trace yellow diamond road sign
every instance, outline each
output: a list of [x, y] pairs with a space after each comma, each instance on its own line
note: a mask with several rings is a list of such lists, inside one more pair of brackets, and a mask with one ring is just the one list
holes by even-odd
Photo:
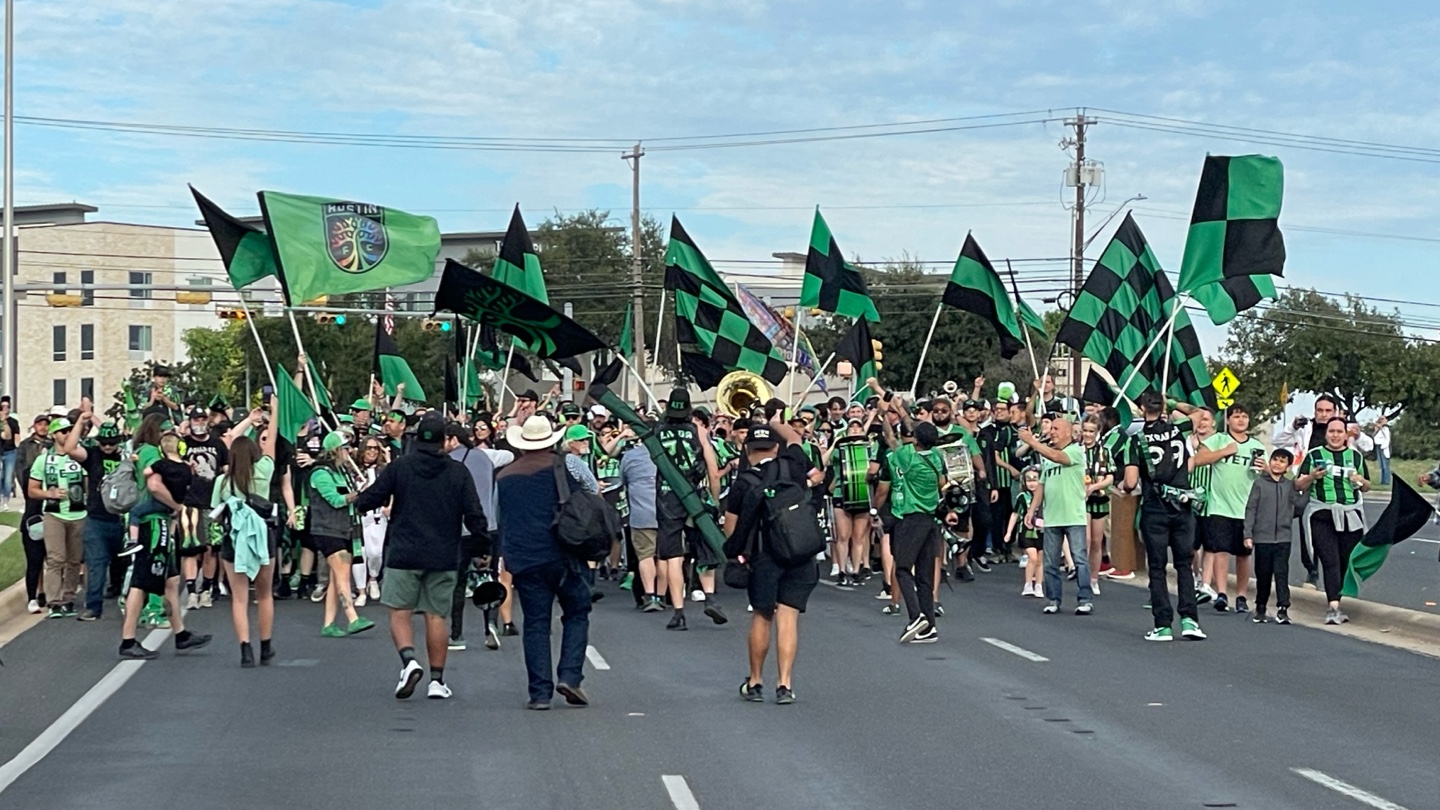
[[1237, 376], [1226, 366], [1213, 380], [1212, 386], [1220, 399], [1225, 400], [1232, 399], [1233, 395], [1238, 388], [1240, 383]]

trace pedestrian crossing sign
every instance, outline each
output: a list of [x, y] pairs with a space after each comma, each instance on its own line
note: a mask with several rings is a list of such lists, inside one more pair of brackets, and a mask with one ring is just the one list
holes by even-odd
[[[1212, 385], [1219, 399], [1233, 404], [1233, 396], [1240, 383], [1236, 375], [1228, 367], [1224, 367], [1213, 379]], [[1222, 408], [1228, 406], [1225, 404], [1219, 404]]]

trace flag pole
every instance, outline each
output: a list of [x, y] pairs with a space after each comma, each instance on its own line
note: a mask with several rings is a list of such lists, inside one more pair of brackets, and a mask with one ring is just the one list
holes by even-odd
[[644, 390], [649, 397], [652, 403], [658, 403], [661, 401], [650, 388], [647, 383], [643, 380], [635, 369], [622, 353], [617, 353], [616, 356], [629, 371], [634, 378]]
[[240, 294], [240, 305], [251, 333], [254, 339], [262, 361], [266, 368], [272, 391], [279, 391], [275, 376], [266, 351], [264, 347], [243, 294]]
[[1019, 306], [1020, 298], [1018, 290], [1018, 285], [1011, 261], [1008, 257], [1006, 261], [1007, 269], [1011, 279], [1014, 298], [1013, 308], [1016, 312], [1016, 319], [1025, 341], [1027, 352], [1031, 361], [1034, 378], [1039, 379], [1040, 375], [1034, 353], [1029, 331], [1025, 324], [1019, 317]]
[[793, 325], [792, 351], [787, 384], [788, 388], [788, 398], [793, 399], [794, 395], [794, 377], [798, 370], [798, 354], [801, 337], [801, 324], [803, 317], [804, 311], [797, 303]]
[[789, 410], [793, 411], [803, 400], [814, 387], [817, 382], [823, 377], [824, 371], [836, 357], [836, 352], [832, 353], [817, 370], [816, 375], [812, 378], [807, 386], [801, 393], [799, 398], [794, 400], [789, 406]]
[[[659, 360], [661, 343], [661, 334], [663, 326], [663, 316], [667, 290], [662, 286], [660, 302], [657, 311], [657, 320], [655, 332], [655, 348], [652, 355], [658, 364]], [[643, 352], [643, 345], [638, 349]], [[652, 404], [658, 404], [658, 402], [652, 402]]]
[[1159, 331], [1132, 365], [1131, 372], [1121, 384], [1119, 390], [1123, 395], [1128, 389], [1129, 384], [1133, 381], [1143, 363], [1149, 358], [1158, 344], [1173, 327], [1174, 322], [1182, 308], [1179, 304], [1179, 298], [1177, 298], [1177, 305], [1164, 326]]
[[1167, 396], [1169, 377], [1169, 368], [1171, 361], [1174, 340], [1173, 336], [1174, 326], [1179, 311], [1183, 305], [1183, 301], [1178, 295], [1175, 300], [1175, 312], [1169, 320], [1168, 332], [1169, 336], [1165, 340], [1165, 356], [1162, 368], [1162, 380], [1161, 391], [1162, 397]]
[[[303, 370], [311, 402], [317, 414], [321, 413], [321, 409], [316, 391], [312, 364], [308, 355], [305, 351], [293, 310], [287, 307], [286, 310], [288, 317], [297, 346], [298, 353], [306, 356], [306, 361]], [[331, 428], [335, 430], [340, 430], [338, 420], [332, 412]]]
[[921, 352], [910, 391], [909, 396], [912, 401], [915, 397], [918, 383], [929, 348], [935, 332], [944, 302], [943, 298], [937, 305], [927, 336]]

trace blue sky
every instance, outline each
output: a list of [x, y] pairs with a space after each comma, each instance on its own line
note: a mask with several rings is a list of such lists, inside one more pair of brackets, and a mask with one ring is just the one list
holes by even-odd
[[[152, 136], [19, 125], [15, 181], [19, 204], [75, 199], [99, 205], [106, 219], [185, 224], [195, 219], [184, 184], [190, 182], [238, 213], [254, 213], [254, 190], [272, 188], [364, 200], [436, 215], [446, 230], [501, 229], [515, 201], [535, 223], [551, 211], [602, 206], [627, 216], [630, 178], [617, 143], [639, 139], [871, 124], [1051, 110], [1008, 120], [1060, 119], [1078, 106], [1337, 138], [1427, 147], [1440, 127], [1440, 107], [1428, 89], [1440, 61], [1440, 20], [1426, 4], [1301, 2], [907, 2], [712, 0], [538, 0], [524, 3], [414, 0], [110, 0], [100, 3], [16, 2], [17, 115], [198, 126], [377, 134], [616, 139], [616, 148], [577, 154], [397, 149]], [[919, 135], [738, 148], [653, 152], [644, 159], [642, 205], [663, 220], [675, 210], [712, 259], [767, 259], [773, 251], [805, 249], [813, 206], [820, 204], [843, 250], [869, 260], [906, 255], [948, 264], [970, 230], [992, 257], [1059, 257], [1068, 254], [1070, 213], [1062, 206], [1063, 126], [1054, 122]], [[1108, 112], [1097, 112], [1088, 154], [1106, 165], [1106, 185], [1091, 224], [1134, 193], [1148, 196], [1135, 213], [1167, 269], [1178, 269], [1188, 211], [1205, 153], [1277, 153], [1288, 167], [1285, 211], [1289, 283], [1374, 297], [1440, 301], [1431, 291], [1440, 244], [1438, 165], [1135, 129]], [[1028, 298], [1054, 294], [1061, 268], [1042, 265], [1024, 275]], [[1400, 307], [1417, 324], [1440, 323], [1440, 308]], [[1224, 333], [1206, 326], [1201, 338], [1214, 353]]]

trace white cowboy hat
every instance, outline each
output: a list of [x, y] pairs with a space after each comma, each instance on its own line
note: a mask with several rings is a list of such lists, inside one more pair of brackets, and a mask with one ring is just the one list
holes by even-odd
[[523, 425], [511, 425], [506, 432], [506, 440], [512, 447], [522, 450], [539, 450], [551, 447], [562, 437], [564, 430], [554, 428], [549, 420], [545, 416], [536, 414], [526, 419]]

